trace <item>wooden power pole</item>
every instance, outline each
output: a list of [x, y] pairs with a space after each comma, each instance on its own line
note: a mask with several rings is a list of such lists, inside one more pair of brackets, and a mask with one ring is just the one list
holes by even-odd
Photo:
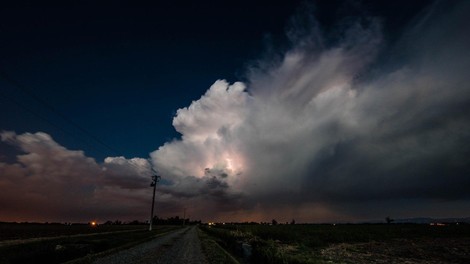
[[149, 231], [152, 231], [153, 222], [154, 212], [155, 194], [157, 181], [158, 182], [161, 178], [161, 177], [157, 175], [153, 175], [155, 176], [152, 176], [152, 184], [151, 182], [150, 186], [153, 187], [153, 196], [152, 200], [151, 215], [150, 220]]

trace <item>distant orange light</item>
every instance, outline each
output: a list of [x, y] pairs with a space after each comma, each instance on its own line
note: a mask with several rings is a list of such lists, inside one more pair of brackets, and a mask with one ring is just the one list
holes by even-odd
[[94, 227], [98, 224], [94, 221], [93, 221], [89, 223], [91, 224], [90, 225], [93, 227]]

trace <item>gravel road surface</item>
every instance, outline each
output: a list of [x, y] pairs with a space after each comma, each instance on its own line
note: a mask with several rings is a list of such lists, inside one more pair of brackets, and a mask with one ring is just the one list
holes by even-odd
[[196, 227], [194, 226], [178, 230], [157, 238], [153, 240], [136, 246], [99, 259], [92, 263], [99, 264], [132, 264], [137, 263], [141, 264], [152, 263], [173, 264], [180, 263], [208, 263], [201, 249], [200, 241], [198, 237]]

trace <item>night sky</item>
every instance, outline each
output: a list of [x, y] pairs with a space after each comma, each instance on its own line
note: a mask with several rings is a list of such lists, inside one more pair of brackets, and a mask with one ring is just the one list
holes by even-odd
[[150, 178], [154, 170], [163, 178], [157, 187], [156, 214], [162, 217], [181, 215], [185, 207], [191, 218], [206, 221], [263, 221], [340, 222], [415, 217], [467, 217], [470, 204], [470, 56], [470, 3], [466, 1], [276, 1], [166, 2], [137, 6], [117, 1], [110, 5], [76, 3], [44, 6], [29, 2], [1, 6], [0, 14], [0, 221], [33, 221], [146, 220], [150, 212], [151, 197]]

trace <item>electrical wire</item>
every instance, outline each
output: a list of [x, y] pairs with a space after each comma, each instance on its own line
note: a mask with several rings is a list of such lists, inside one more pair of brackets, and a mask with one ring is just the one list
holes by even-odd
[[63, 114], [54, 107], [42, 99], [25, 87], [20, 83], [12, 78], [4, 71], [0, 68], [0, 75], [4, 80], [8, 82], [14, 87], [18, 89], [24, 93], [28, 95], [40, 104], [63, 119], [64, 120], [72, 125], [78, 129], [96, 142], [103, 146], [115, 154], [119, 156], [120, 152], [110, 146], [97, 137], [92, 134], [87, 130], [82, 127], [72, 120]]
[[[14, 79], [9, 76], [4, 70], [0, 69], [0, 77], [6, 81], [11, 85], [25, 94], [29, 96], [36, 101], [41, 105], [50, 111], [54, 113], [65, 121], [73, 126], [79, 130], [85, 135], [102, 146], [109, 150], [114, 154], [118, 156], [124, 156], [119, 153], [122, 153], [109, 145], [100, 139], [59, 111], [54, 107], [35, 94], [20, 83]], [[4, 92], [0, 91], [4, 98], [9, 100], [19, 107], [25, 110], [31, 114], [56, 128], [68, 135], [69, 135], [83, 142], [83, 140], [77, 137], [73, 134], [46, 118], [22, 104], [16, 100], [6, 95]], [[127, 163], [136, 169], [142, 169], [134, 164], [128, 161]], [[94, 145], [86, 144], [92, 146], [95, 150], [99, 150], [103, 154], [108, 155], [94, 146]], [[157, 174], [157, 173], [150, 164], [150, 169], [153, 174]]]
[[55, 128], [68, 135], [86, 144], [94, 149], [98, 151], [102, 154], [106, 155], [109, 153], [107, 153], [93, 145], [86, 142], [81, 139], [74, 134], [63, 128], [46, 118], [41, 115], [36, 111], [35, 111], [16, 100], [9, 96], [7, 94], [0, 90], [0, 93], [2, 96], [4, 98], [21, 108], [33, 116], [41, 120]]

